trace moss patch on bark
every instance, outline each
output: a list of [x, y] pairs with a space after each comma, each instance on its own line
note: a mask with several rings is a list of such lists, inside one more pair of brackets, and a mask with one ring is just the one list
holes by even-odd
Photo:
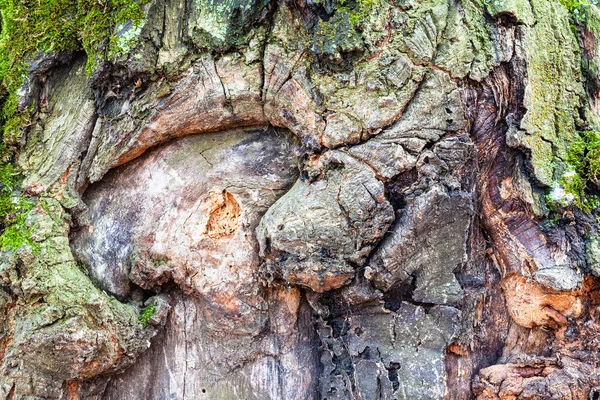
[[143, 7], [149, 0], [109, 0], [102, 2], [91, 0], [0, 0], [0, 10], [2, 17], [2, 32], [0, 38], [0, 94], [2, 106], [0, 121], [4, 139], [9, 140], [19, 136], [21, 128], [27, 124], [29, 110], [19, 107], [18, 91], [27, 77], [28, 66], [26, 61], [46, 54], [67, 51], [85, 50], [88, 56], [87, 70], [90, 74], [99, 61], [116, 56], [130, 48], [130, 39], [125, 33], [124, 24], [131, 22], [135, 26], [141, 23], [145, 15]]

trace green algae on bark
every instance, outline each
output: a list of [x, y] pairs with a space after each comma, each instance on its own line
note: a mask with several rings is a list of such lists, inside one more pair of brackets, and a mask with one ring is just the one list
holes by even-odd
[[533, 10], [536, 20], [535, 26], [525, 28], [524, 49], [527, 62], [527, 77], [523, 105], [527, 110], [521, 122], [521, 126], [526, 132], [520, 144], [530, 152], [534, 178], [544, 186], [550, 187], [561, 172], [553, 160], [564, 161], [571, 143], [579, 137], [576, 128], [576, 123], [580, 122], [578, 116], [579, 109], [582, 105], [583, 89], [579, 46], [574, 35], [569, 26], [569, 16], [566, 9], [555, 1], [540, 1], [533, 4]]
[[[535, 177], [543, 184], [549, 184], [550, 189], [545, 198], [550, 208], [559, 208], [572, 205], [589, 214], [600, 205], [598, 197], [589, 193], [589, 185], [597, 182], [600, 171], [600, 135], [597, 131], [598, 126], [596, 99], [598, 69], [597, 49], [600, 30], [600, 12], [591, 0], [560, 0], [569, 13], [565, 13], [560, 5], [549, 4], [561, 17], [553, 21], [541, 18], [538, 11], [536, 28], [545, 26], [546, 34], [537, 37], [540, 41], [540, 45], [528, 48], [528, 74], [530, 91], [526, 91], [526, 107], [528, 111], [521, 126], [531, 133], [537, 129], [538, 134], [527, 138]], [[545, 48], [541, 45], [547, 37], [551, 29], [554, 33], [554, 42], [570, 50], [562, 53], [553, 48]], [[564, 28], [569, 21], [571, 34]], [[590, 100], [584, 101], [586, 89]]]
[[485, 22], [483, 4], [478, 0], [466, 0], [459, 4], [451, 2], [448, 12], [447, 23], [443, 33], [444, 40], [440, 43], [435, 61], [436, 65], [450, 72], [453, 77], [461, 79], [467, 76], [479, 82], [489, 75], [491, 68], [499, 62], [498, 52], [492, 39], [493, 27]]
[[[31, 246], [22, 246], [18, 251], [0, 254], [0, 282], [14, 296], [19, 296], [20, 302], [10, 312], [15, 324], [14, 337], [8, 342], [4, 365], [16, 357], [24, 360], [21, 369], [5, 373], [0, 381], [3, 385], [14, 379], [18, 386], [21, 381], [18, 374], [49, 373], [60, 379], [69, 379], [90, 376], [126, 365], [134, 359], [136, 354], [148, 347], [148, 339], [156, 332], [138, 319], [138, 312], [136, 307], [118, 302], [93, 285], [88, 276], [79, 268], [70, 250], [68, 236], [70, 220], [68, 215], [57, 200], [42, 197], [37, 204], [27, 215], [25, 223], [31, 232], [31, 238], [38, 250], [34, 252]], [[63, 343], [61, 354], [56, 353], [54, 347], [56, 343]], [[76, 334], [79, 339], [70, 338]]]

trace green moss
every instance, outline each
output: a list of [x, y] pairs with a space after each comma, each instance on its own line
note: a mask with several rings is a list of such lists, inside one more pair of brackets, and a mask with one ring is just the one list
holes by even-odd
[[575, 171], [587, 180], [596, 181], [600, 175], [600, 132], [594, 131], [583, 131], [577, 139], [572, 142], [565, 160], [569, 168]]
[[19, 174], [15, 170], [13, 163], [5, 163], [0, 166], [0, 227], [4, 227], [8, 224], [7, 217], [16, 211], [16, 206], [13, 200], [13, 192], [19, 181]]
[[[547, 199], [550, 207], [554, 208], [558, 207], [564, 207], [571, 204], [578, 208], [586, 213], [590, 213], [598, 207], [599, 203], [598, 197], [586, 193], [586, 179], [573, 170], [570, 170], [565, 172], [558, 182], [558, 186], [555, 186]], [[552, 195], [553, 191], [556, 194], [557, 188], [561, 188], [564, 192], [562, 199]]]
[[150, 320], [154, 314], [156, 307], [155, 305], [150, 305], [141, 310], [139, 317], [139, 322], [144, 326], [148, 326]]
[[27, 74], [27, 61], [39, 55], [54, 52], [85, 50], [88, 56], [87, 70], [90, 74], [99, 61], [120, 55], [129, 48], [131, 38], [122, 39], [123, 34], [116, 31], [118, 27], [130, 20], [135, 26], [139, 25], [145, 15], [142, 6], [150, 0], [108, 0], [104, 1], [92, 0], [0, 0], [0, 10], [2, 17], [2, 30], [0, 38], [0, 95], [2, 106], [0, 117], [0, 127], [5, 141], [12, 142], [20, 135], [21, 128], [27, 125], [30, 110], [18, 110], [18, 90], [22, 85]]
[[[366, 49], [367, 42], [371, 42], [373, 31], [378, 29], [377, 13], [382, 11], [382, 4], [380, 0], [338, 0], [335, 4], [328, 19], [321, 19], [313, 31], [311, 50], [318, 56], [325, 56], [330, 65], [347, 66], [350, 60], [356, 60], [361, 57]], [[327, 8], [325, 2], [320, 4]]]
[[343, 10], [347, 11], [349, 16], [349, 22], [355, 27], [359, 25], [361, 21], [365, 20], [374, 9], [380, 5], [380, 0], [339, 0], [336, 7], [337, 11]]
[[30, 232], [25, 223], [26, 215], [33, 207], [34, 202], [22, 196], [19, 191], [22, 180], [22, 176], [16, 169], [12, 163], [7, 162], [0, 166], [0, 251], [15, 250], [25, 244], [35, 247], [30, 238]]
[[587, 9], [590, 5], [597, 5], [599, 0], [560, 0], [561, 4], [568, 10], [571, 15], [575, 20], [580, 22], [584, 20], [586, 15]]
[[31, 239], [31, 230], [26, 226], [25, 221], [27, 214], [33, 207], [33, 203], [23, 197], [19, 199], [18, 204], [19, 211], [15, 214], [15, 218], [9, 226], [4, 231], [0, 237], [0, 251], [4, 251], [15, 250], [24, 245], [30, 245], [35, 251], [39, 248]]
[[600, 175], [600, 132], [589, 131], [585, 131], [572, 142], [566, 155], [564, 161], [566, 165], [566, 170], [562, 175], [558, 181], [553, 184], [550, 192], [546, 197], [547, 204], [553, 208], [565, 207], [572, 204], [586, 213], [590, 213], [599, 206], [600, 202], [597, 196], [588, 194], [586, 191], [588, 181], [596, 181]]
[[0, 135], [2, 139], [0, 146], [0, 234], [0, 251], [13, 250], [25, 244], [33, 245], [24, 219], [33, 206], [33, 201], [22, 196], [20, 189], [22, 178], [11, 161], [11, 153], [3, 143], [14, 145], [29, 121], [33, 106], [19, 108], [19, 90], [27, 76], [28, 60], [53, 52], [85, 50], [88, 55], [86, 69], [89, 75], [100, 60], [113, 59], [128, 51], [133, 39], [122, 25], [128, 21], [138, 27], [144, 16], [142, 8], [150, 0], [107, 0], [102, 2], [95, 0], [0, 0], [0, 12], [2, 17], [0, 41]]
[[340, 57], [340, 54], [357, 50], [361, 48], [362, 40], [360, 33], [357, 32], [350, 21], [352, 16], [349, 11], [345, 9], [339, 9], [329, 21], [320, 21], [313, 37], [313, 50], [316, 54]]
[[587, 131], [583, 133], [586, 142], [585, 149], [586, 147], [585, 158], [586, 176], [588, 180], [597, 181], [600, 177], [600, 132], [592, 131]]

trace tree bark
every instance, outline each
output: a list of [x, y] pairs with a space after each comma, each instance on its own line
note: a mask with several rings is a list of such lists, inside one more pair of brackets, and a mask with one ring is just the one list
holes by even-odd
[[24, 175], [23, 194], [36, 204], [25, 219], [31, 242], [3, 252], [0, 258], [1, 335], [0, 397], [7, 399], [409, 399], [558, 399], [583, 400], [600, 398], [600, 254], [597, 164], [600, 144], [599, 67], [600, 10], [596, 6], [556, 0], [382, 0], [376, 1], [154, 0], [145, 6], [141, 26], [125, 25], [116, 35], [132, 37], [135, 45], [100, 62], [91, 76], [85, 73], [85, 52], [42, 53], [31, 62], [18, 99], [33, 106], [16, 147], [16, 161]]

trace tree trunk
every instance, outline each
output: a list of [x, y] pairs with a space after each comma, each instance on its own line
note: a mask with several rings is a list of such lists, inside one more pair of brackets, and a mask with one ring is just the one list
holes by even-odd
[[[12, 94], [5, 70], [5, 108], [14, 94], [21, 123], [16, 136], [6, 133], [12, 117], [6, 117], [4, 139], [11, 152], [3, 167], [21, 170], [23, 182], [0, 187], [18, 207], [3, 215], [0, 266], [0, 397], [6, 399], [408, 399], [600, 399], [600, 207], [600, 138], [599, 71], [600, 9], [584, 1], [550, 0], [233, 0], [155, 0], [142, 3], [142, 18], [118, 25], [91, 47], [105, 50], [92, 54], [85, 39], [66, 51], [28, 53], [27, 74]], [[4, 47], [26, 32], [9, 30], [19, 19], [7, 0], [0, 2], [4, 18]], [[24, 14], [49, 5], [24, 3]]]

